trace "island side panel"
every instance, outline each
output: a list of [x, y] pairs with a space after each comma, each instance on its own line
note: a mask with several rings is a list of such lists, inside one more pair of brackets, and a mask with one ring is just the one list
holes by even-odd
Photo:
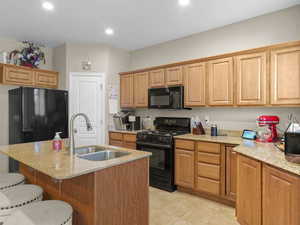
[[95, 217], [94, 213], [95, 201], [94, 202], [95, 194], [95, 175], [96, 174], [92, 173], [69, 179], [58, 181], [25, 165], [20, 162], [20, 171], [26, 178], [26, 183], [34, 184], [38, 185], [42, 187], [44, 192], [44, 200], [61, 200], [69, 203], [72, 207], [74, 211], [73, 214], [73, 225], [95, 225]]
[[95, 184], [96, 192], [95, 205], [96, 225], [149, 225], [149, 158], [143, 158], [145, 159], [138, 160], [117, 166], [96, 172], [95, 173]]

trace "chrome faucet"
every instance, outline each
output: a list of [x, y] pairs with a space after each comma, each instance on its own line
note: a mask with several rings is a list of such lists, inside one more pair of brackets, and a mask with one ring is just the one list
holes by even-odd
[[81, 116], [85, 119], [86, 123], [87, 130], [90, 131], [93, 129], [89, 118], [88, 118], [86, 114], [82, 113], [77, 113], [79, 114], [75, 114], [71, 117], [69, 129], [70, 141], [69, 145], [70, 149], [70, 154], [74, 154], [75, 148], [75, 144], [74, 133], [78, 132], [76, 131], [78, 130], [74, 129], [74, 122], [77, 117]]

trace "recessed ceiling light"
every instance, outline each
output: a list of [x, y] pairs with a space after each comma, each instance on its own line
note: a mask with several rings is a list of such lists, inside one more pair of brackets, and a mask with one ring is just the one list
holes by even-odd
[[54, 10], [54, 5], [50, 2], [47, 1], [43, 3], [42, 6], [45, 10], [50, 11]]
[[105, 30], [105, 34], [109, 35], [111, 35], [109, 36], [114, 35], [114, 30], [111, 28], [106, 28]]
[[188, 6], [190, 4], [190, 0], [178, 0], [178, 4], [181, 6]]

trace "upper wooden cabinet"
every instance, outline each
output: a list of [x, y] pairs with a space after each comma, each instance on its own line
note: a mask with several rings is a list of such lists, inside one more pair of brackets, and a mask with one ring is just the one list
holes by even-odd
[[205, 97], [206, 97], [205, 93], [206, 89], [205, 90], [206, 84], [206, 68], [205, 63], [196, 63], [198, 64], [193, 64], [185, 66], [184, 69], [184, 75], [185, 97], [185, 106], [203, 106], [206, 104]]
[[36, 87], [51, 88], [57, 88], [58, 86], [58, 73], [53, 71], [34, 69], [28, 68], [26, 67], [7, 64], [0, 64], [0, 82], [3, 84], [9, 85], [28, 86]]
[[132, 74], [128, 75], [122, 75], [120, 78], [120, 103], [121, 107], [127, 108], [134, 107], [134, 89], [133, 91], [134, 85], [134, 78]]
[[163, 69], [158, 69], [160, 70], [156, 70], [150, 71], [149, 76], [149, 87], [153, 88], [157, 87], [161, 87], [165, 86], [165, 70]]
[[58, 84], [58, 73], [56, 72], [47, 71], [43, 70], [39, 70], [34, 72], [35, 76], [35, 81], [36, 85], [40, 87], [51, 88], [56, 88]]
[[233, 99], [233, 60], [230, 56], [230, 58], [226, 58], [214, 60], [208, 62], [208, 75], [209, 91], [208, 89], [209, 95], [209, 105], [214, 106], [232, 105], [234, 104]]
[[263, 168], [263, 225], [300, 225], [300, 177], [282, 171], [266, 165], [264, 165]]
[[262, 189], [261, 191], [262, 184], [261, 182], [262, 178], [261, 174], [262, 170], [261, 162], [239, 155], [238, 154], [237, 178], [238, 182], [237, 183], [237, 217], [239, 223], [243, 225], [261, 225], [262, 217], [262, 208], [261, 204], [262, 198]]
[[181, 66], [176, 66], [178, 67], [171, 67], [166, 69], [166, 85], [171, 86], [178, 85], [182, 85], [183, 83], [183, 70]]
[[134, 106], [137, 107], [147, 107], [148, 105], [148, 89], [149, 85], [148, 83], [149, 81], [148, 72], [144, 72], [146, 73], [142, 73], [134, 74]]
[[271, 104], [276, 105], [291, 105], [300, 104], [300, 47], [290, 47], [292, 48], [287, 48], [275, 50], [271, 51]]
[[237, 56], [236, 58], [236, 93], [237, 105], [262, 105], [267, 104], [267, 89], [268, 91], [267, 82], [267, 64], [266, 66], [267, 52], [257, 53]]

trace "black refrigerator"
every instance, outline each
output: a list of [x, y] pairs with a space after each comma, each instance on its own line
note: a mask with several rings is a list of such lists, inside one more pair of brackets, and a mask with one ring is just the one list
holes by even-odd
[[[53, 139], [56, 132], [61, 132], [61, 138], [68, 138], [68, 91], [35, 88], [21, 87], [20, 88], [9, 90], [9, 144], [15, 144], [49, 140]], [[18, 164], [15, 160], [11, 159], [9, 161], [9, 172], [18, 172]]]

